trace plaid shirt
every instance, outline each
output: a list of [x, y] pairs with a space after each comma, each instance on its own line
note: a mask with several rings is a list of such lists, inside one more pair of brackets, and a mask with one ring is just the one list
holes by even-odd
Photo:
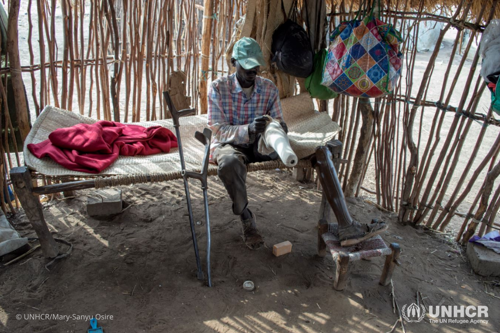
[[243, 145], [251, 143], [249, 138], [248, 125], [257, 117], [264, 115], [270, 115], [273, 119], [282, 120], [282, 112], [278, 89], [273, 82], [267, 79], [257, 76], [255, 82], [254, 89], [250, 98], [247, 98], [240, 85], [236, 77], [236, 73], [225, 77], [220, 78], [212, 82], [208, 95], [208, 124], [213, 133], [212, 139], [210, 159], [213, 163], [213, 153], [218, 146], [227, 143], [237, 145]]

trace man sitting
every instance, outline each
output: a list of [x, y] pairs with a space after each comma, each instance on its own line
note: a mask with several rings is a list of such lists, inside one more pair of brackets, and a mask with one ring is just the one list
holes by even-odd
[[[278, 159], [278, 154], [263, 155], [258, 152], [258, 140], [265, 130], [267, 115], [280, 122], [286, 133], [287, 127], [283, 119], [278, 89], [273, 82], [257, 75], [260, 69], [265, 63], [260, 46], [253, 38], [243, 37], [234, 45], [231, 61], [237, 72], [212, 82], [208, 96], [208, 124], [213, 131], [211, 161], [218, 165], [218, 174], [233, 202], [232, 208], [235, 215], [239, 215], [242, 223], [244, 243], [251, 249], [259, 248], [264, 242], [257, 229], [255, 216], [248, 207], [248, 201], [246, 187], [246, 164]], [[312, 161], [317, 170], [325, 193], [339, 223], [339, 237], [343, 246], [353, 245], [387, 230], [387, 225], [382, 222], [373, 222], [369, 224], [359, 224], [350, 217], [335, 169], [331, 160], [331, 152], [325, 147], [319, 147]]]

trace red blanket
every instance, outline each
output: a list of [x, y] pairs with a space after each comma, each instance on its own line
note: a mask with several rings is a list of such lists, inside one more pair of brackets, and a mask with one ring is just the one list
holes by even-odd
[[70, 170], [92, 173], [100, 173], [113, 163], [120, 156], [150, 155], [160, 153], [168, 153], [170, 149], [178, 147], [176, 137], [169, 129], [159, 126], [146, 128], [138, 125], [125, 125], [120, 123], [108, 121], [99, 121], [93, 124], [79, 124], [71, 127], [58, 129], [52, 132], [47, 140], [37, 144], [29, 144], [28, 149], [38, 158], [48, 156], [61, 165]]

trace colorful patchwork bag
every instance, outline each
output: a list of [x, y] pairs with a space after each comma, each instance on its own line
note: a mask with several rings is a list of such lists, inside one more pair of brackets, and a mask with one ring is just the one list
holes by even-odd
[[402, 56], [398, 49], [402, 39], [399, 32], [390, 24], [385, 23], [374, 17], [372, 12], [362, 20], [355, 20], [341, 23], [333, 32], [330, 37], [330, 44], [327, 58], [324, 65], [322, 80], [321, 84], [328, 87], [336, 92], [351, 96], [367, 98], [372, 97], [380, 97], [390, 93], [394, 89], [401, 74]]

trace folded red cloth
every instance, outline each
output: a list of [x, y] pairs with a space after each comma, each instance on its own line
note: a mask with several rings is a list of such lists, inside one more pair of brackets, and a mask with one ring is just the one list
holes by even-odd
[[61, 165], [70, 170], [92, 173], [100, 173], [112, 164], [119, 156], [150, 155], [160, 153], [168, 153], [170, 149], [178, 147], [176, 136], [168, 129], [160, 126], [156, 126], [148, 128], [136, 125], [127, 125], [120, 123], [108, 121], [99, 121], [93, 124], [79, 124], [71, 127], [58, 129], [52, 132], [47, 140], [37, 144], [29, 144], [28, 148], [35, 157], [40, 158], [48, 156]]

